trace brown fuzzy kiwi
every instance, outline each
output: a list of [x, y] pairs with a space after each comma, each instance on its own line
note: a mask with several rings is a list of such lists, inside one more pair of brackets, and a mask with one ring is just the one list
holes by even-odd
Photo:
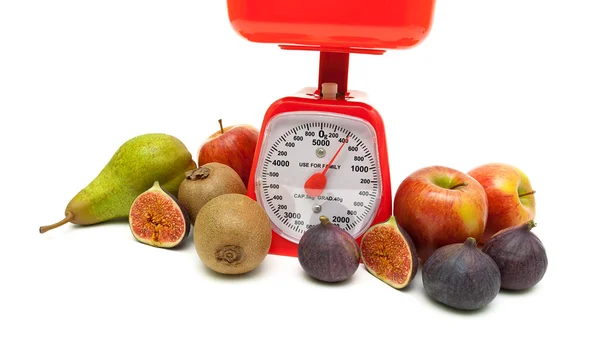
[[264, 209], [255, 201], [245, 195], [237, 194], [223, 194], [209, 201], [198, 213], [194, 227], [194, 242], [197, 253], [203, 263], [209, 268], [216, 272], [224, 274], [241, 274], [251, 271], [259, 266], [267, 255], [271, 244], [272, 233], [270, 220]]
[[234, 169], [224, 164], [214, 162], [203, 165], [187, 172], [185, 178], [179, 187], [178, 198], [181, 204], [187, 211], [193, 224], [195, 222], [197, 214], [204, 205], [212, 199], [218, 196], [231, 193], [246, 194], [246, 188], [242, 180]]

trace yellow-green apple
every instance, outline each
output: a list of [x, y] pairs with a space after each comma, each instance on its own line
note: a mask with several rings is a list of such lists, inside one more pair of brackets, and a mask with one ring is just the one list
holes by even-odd
[[198, 166], [213, 162], [217, 162], [227, 165], [235, 170], [247, 187], [259, 134], [258, 130], [253, 126], [246, 124], [233, 125], [223, 128], [222, 121], [223, 120], [219, 119], [220, 130], [214, 133], [203, 142], [198, 151]]
[[426, 261], [435, 250], [446, 245], [463, 242], [470, 237], [478, 239], [484, 234], [488, 212], [487, 198], [483, 187], [474, 178], [458, 170], [442, 166], [431, 166], [417, 170], [404, 179], [396, 191], [394, 202], [394, 215], [399, 225], [407, 231], [413, 240], [419, 257], [422, 261]]
[[475, 168], [467, 173], [477, 180], [483, 187], [486, 192], [488, 203], [488, 218], [485, 232], [480, 243], [486, 243], [492, 235], [501, 230], [510, 227], [519, 225], [535, 218], [535, 192], [532, 188], [530, 181], [527, 175], [517, 167], [503, 163], [488, 163]]

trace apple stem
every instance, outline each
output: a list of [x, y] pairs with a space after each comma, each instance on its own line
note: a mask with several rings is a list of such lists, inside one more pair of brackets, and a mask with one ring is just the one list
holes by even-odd
[[219, 122], [221, 134], [224, 134], [224, 131], [222, 123], [222, 119], [219, 119], [218, 122]]
[[448, 189], [452, 190], [455, 189], [459, 187], [466, 186], [469, 184], [465, 182], [462, 183], [460, 183], [453, 186]]
[[532, 191], [522, 194], [519, 195], [519, 197], [521, 197], [535, 194], [536, 192], [537, 191], [533, 190]]
[[66, 217], [62, 220], [54, 224], [46, 226], [42, 226], [38, 229], [40, 233], [44, 233], [48, 231], [63, 225], [69, 222], [73, 219], [74, 215], [70, 212], [67, 212]]

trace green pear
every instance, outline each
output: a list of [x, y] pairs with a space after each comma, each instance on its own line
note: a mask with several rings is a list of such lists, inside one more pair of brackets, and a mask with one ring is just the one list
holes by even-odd
[[165, 190], [177, 196], [180, 184], [184, 180], [186, 171], [197, 168], [187, 147], [178, 139], [170, 135], [151, 133], [135, 137], [127, 141], [116, 151], [111, 159], [93, 181], [76, 195], [68, 204], [65, 211], [65, 218], [56, 224], [40, 227], [40, 234], [68, 223], [80, 225], [89, 225], [119, 218], [128, 218], [130, 207], [137, 196], [152, 186], [157, 180]]

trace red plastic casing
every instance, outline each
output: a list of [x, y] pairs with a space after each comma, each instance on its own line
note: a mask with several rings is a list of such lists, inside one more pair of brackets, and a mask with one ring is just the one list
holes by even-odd
[[[365, 93], [349, 91], [347, 98], [334, 100], [321, 99], [316, 88], [306, 88], [293, 95], [276, 100], [268, 109], [264, 117], [258, 141], [248, 184], [247, 195], [254, 200], [257, 200], [255, 188], [257, 166], [265, 134], [265, 130], [272, 118], [281, 113], [299, 111], [317, 111], [330, 112], [348, 115], [360, 118], [372, 125], [377, 136], [377, 149], [380, 162], [381, 188], [381, 201], [373, 220], [373, 224], [387, 220], [392, 212], [392, 202], [387, 144], [384, 125], [382, 118], [375, 108], [370, 105]], [[297, 257], [297, 251], [298, 245], [280, 236], [277, 232], [272, 231], [272, 242], [269, 253], [279, 255]], [[356, 238], [359, 245], [362, 236]]]
[[435, 0], [228, 0], [227, 3], [230, 22], [233, 28], [239, 35], [252, 42], [318, 47], [323, 51], [354, 48], [359, 49], [400, 49], [412, 47], [421, 42], [429, 33], [432, 22]]
[[[373, 219], [374, 224], [388, 219], [392, 212], [392, 202], [387, 145], [383, 120], [378, 112], [371, 106], [363, 93], [347, 90], [349, 53], [381, 54], [388, 50], [411, 48], [427, 38], [432, 24], [435, 0], [234, 0], [227, 0], [230, 24], [237, 33], [251, 42], [279, 44], [280, 48], [320, 51], [318, 87], [305, 89], [295, 94], [275, 101], [266, 112], [262, 125], [248, 185], [247, 195], [257, 201], [255, 187], [257, 166], [266, 128], [274, 116], [285, 112], [304, 111], [332, 112], [361, 118], [372, 125], [377, 136], [377, 147], [380, 164], [382, 189], [380, 204]], [[272, 242], [269, 253], [287, 256], [297, 256], [298, 245], [283, 238], [273, 231]], [[337, 100], [322, 99], [320, 95], [321, 85], [326, 82], [338, 84]], [[361, 236], [356, 240], [360, 244]]]

